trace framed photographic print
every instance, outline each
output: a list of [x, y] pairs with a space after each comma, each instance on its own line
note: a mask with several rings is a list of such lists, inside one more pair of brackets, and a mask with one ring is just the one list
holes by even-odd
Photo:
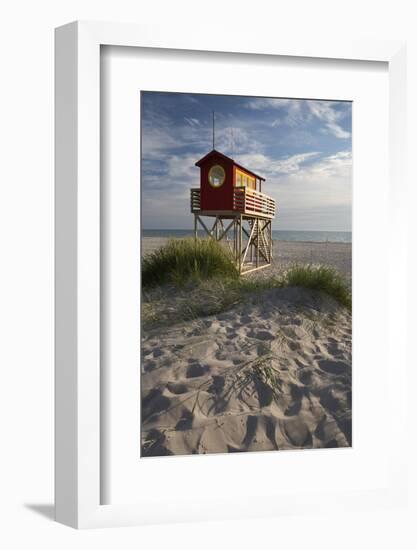
[[[56, 512], [58, 521], [77, 527], [260, 516], [317, 509], [400, 505], [405, 497], [402, 394], [405, 382], [405, 357], [400, 353], [405, 302], [395, 294], [396, 280], [405, 273], [404, 258], [395, 243], [401, 238], [402, 176], [405, 111], [403, 107], [404, 45], [389, 42], [290, 44], [262, 36], [250, 43], [231, 32], [215, 40], [202, 28], [182, 39], [174, 31], [104, 23], [75, 23], [56, 29]], [[396, 441], [385, 446], [387, 426], [393, 426]], [[381, 296], [388, 297], [382, 312]], [[395, 379], [396, 393], [389, 391]]]
[[352, 442], [351, 293], [351, 250], [352, 102], [141, 91], [141, 154], [142, 283], [141, 456], [160, 456], [296, 449], [351, 447]]

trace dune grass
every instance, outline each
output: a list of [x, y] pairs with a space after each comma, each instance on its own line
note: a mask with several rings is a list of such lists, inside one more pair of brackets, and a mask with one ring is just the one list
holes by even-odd
[[214, 278], [233, 279], [238, 279], [238, 271], [228, 251], [218, 242], [211, 239], [198, 239], [188, 238], [186, 239], [172, 239], [164, 246], [143, 258], [142, 265], [142, 284], [144, 288], [168, 283], [183, 286], [190, 281], [200, 281]]
[[[337, 270], [329, 266], [307, 264], [293, 265], [275, 276], [258, 278], [254, 277], [239, 277], [238, 271], [228, 250], [218, 242], [210, 239], [190, 239], [173, 239], [164, 246], [144, 258], [142, 264], [142, 285], [144, 289], [151, 289], [160, 285], [169, 284], [182, 288], [187, 287], [193, 296], [193, 314], [197, 316], [225, 311], [251, 294], [275, 288], [297, 287], [320, 291], [330, 296], [350, 311], [352, 302], [349, 284]], [[188, 302], [181, 308], [190, 309]]]
[[274, 288], [297, 287], [323, 292], [351, 311], [352, 301], [350, 286], [344, 277], [333, 267], [324, 265], [308, 264], [294, 264], [281, 272], [279, 275], [269, 277], [255, 278], [248, 278], [242, 277], [237, 281], [230, 281], [229, 286], [233, 288], [238, 288], [242, 292], [251, 293], [260, 292]]
[[335, 299], [339, 303], [350, 310], [352, 306], [352, 300], [350, 288], [348, 284], [341, 274], [335, 269], [329, 266], [305, 264], [307, 265], [294, 265], [283, 274], [283, 286], [291, 287], [299, 287], [306, 288], [323, 292]]

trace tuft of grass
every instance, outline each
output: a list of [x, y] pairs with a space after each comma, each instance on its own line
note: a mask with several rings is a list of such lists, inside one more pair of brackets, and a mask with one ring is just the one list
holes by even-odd
[[279, 389], [278, 378], [278, 374], [275, 369], [264, 362], [257, 362], [253, 367], [253, 372], [258, 378], [262, 382], [266, 385], [274, 392]]
[[142, 265], [142, 284], [145, 288], [168, 283], [183, 287], [188, 281], [201, 281], [214, 278], [229, 279], [238, 279], [238, 271], [229, 252], [219, 243], [211, 239], [199, 239], [190, 238], [186, 239], [172, 239], [167, 244], [143, 258]]
[[351, 291], [347, 282], [337, 270], [329, 266], [305, 264], [307, 265], [295, 265], [289, 268], [282, 276], [282, 286], [289, 286], [306, 288], [323, 292], [332, 297], [339, 303], [351, 311], [352, 303]]
[[276, 276], [258, 279], [254, 278], [249, 279], [241, 278], [238, 281], [229, 281], [229, 287], [240, 294], [242, 298], [246, 295], [260, 292], [276, 288], [295, 287], [310, 289], [323, 292], [351, 311], [352, 305], [351, 289], [346, 279], [333, 267], [323, 265], [305, 264], [295, 264], [290, 267]]

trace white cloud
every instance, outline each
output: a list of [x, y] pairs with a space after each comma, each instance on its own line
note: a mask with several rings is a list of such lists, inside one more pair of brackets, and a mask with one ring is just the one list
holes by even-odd
[[340, 121], [345, 116], [345, 111], [340, 111], [335, 108], [336, 102], [320, 100], [272, 99], [274, 98], [255, 98], [248, 101], [246, 106], [251, 109], [260, 110], [268, 108], [273, 108], [278, 110], [278, 116], [271, 121], [271, 127], [287, 126], [291, 128], [297, 127], [308, 122], [313, 118], [320, 120], [323, 124], [323, 131], [339, 139], [348, 139], [351, 134], [342, 128]]
[[[349, 230], [350, 226], [351, 204], [352, 156], [350, 151], [341, 151], [334, 154], [321, 157], [319, 152], [307, 152], [290, 156], [284, 159], [275, 160], [263, 154], [242, 155], [236, 160], [267, 179], [263, 187], [264, 192], [276, 199], [279, 208], [276, 222], [280, 228], [281, 221], [288, 227], [298, 219], [301, 227], [308, 228], [306, 222], [312, 227], [320, 227], [320, 215], [326, 216], [334, 229]], [[343, 213], [343, 221], [338, 219], [339, 213]]]
[[193, 127], [200, 126], [200, 121], [196, 118], [188, 117], [184, 117], [184, 119], [187, 123], [189, 126]]
[[188, 155], [171, 155], [167, 161], [167, 186], [168, 188], [172, 186], [172, 188], [178, 190], [178, 185], [184, 186], [187, 188], [187, 192], [190, 187], [199, 186], [199, 169], [195, 165], [196, 159], [195, 155], [186, 154]]
[[277, 161], [272, 165], [272, 170], [275, 170], [280, 173], [287, 174], [296, 172], [300, 170], [302, 165], [308, 160], [318, 156], [321, 153], [315, 152], [309, 152], [305, 153], [293, 155], [285, 159]]
[[[343, 151], [319, 159], [307, 165], [301, 165], [298, 170], [288, 171], [286, 175], [277, 174], [277, 177], [273, 179], [279, 184], [297, 183], [298, 186], [301, 182], [302, 186], [311, 185], [318, 189], [326, 182], [336, 185], [340, 183], [351, 185], [352, 161], [351, 151]], [[325, 195], [322, 199], [326, 200]]]
[[145, 159], [163, 160], [168, 151], [177, 146], [178, 142], [164, 128], [150, 127], [142, 132], [142, 157]]
[[350, 132], [348, 132], [342, 129], [338, 124], [330, 122], [329, 122], [325, 124], [327, 128], [331, 134], [340, 139], [348, 139], [350, 136]]
[[312, 114], [306, 106], [307, 101], [300, 99], [285, 99], [263, 98], [257, 99], [255, 98], [247, 102], [246, 107], [255, 110], [274, 109], [278, 112], [271, 117], [272, 119], [267, 125], [273, 128], [284, 126], [290, 127], [292, 129], [308, 123], [312, 118]]
[[194, 165], [197, 159], [195, 154], [171, 155], [166, 157], [163, 163], [159, 163], [161, 173], [155, 174], [144, 173], [142, 183], [142, 211], [144, 227], [164, 228], [191, 227], [192, 223], [192, 218], [190, 210], [190, 188], [199, 186], [200, 180], [200, 170]]
[[149, 125], [144, 128], [142, 132], [142, 157], [145, 159], [152, 159], [161, 161], [165, 161], [178, 147], [192, 147], [201, 146], [202, 151], [206, 150], [210, 147], [211, 132], [207, 129], [201, 129], [198, 123], [198, 119], [190, 119], [191, 124], [185, 124], [181, 126], [163, 125]]
[[234, 127], [228, 126], [220, 129], [216, 129], [215, 138], [215, 149], [227, 155], [236, 157], [239, 154], [249, 154], [262, 150], [262, 144], [253, 137], [255, 133], [238, 126]]
[[278, 206], [278, 214], [276, 222], [278, 227], [307, 228], [313, 229], [323, 227], [336, 230], [350, 230], [351, 225], [352, 183], [352, 157], [350, 151], [343, 151], [318, 159], [311, 163], [300, 166], [299, 170], [283, 174], [277, 174], [268, 178], [264, 187], [264, 191], [276, 199]]
[[307, 152], [305, 153], [297, 154], [281, 159], [275, 160], [263, 154], [258, 153], [243, 155], [238, 155], [236, 158], [237, 162], [250, 169], [262, 176], [266, 177], [277, 176], [284, 174], [294, 173], [300, 170], [302, 165], [309, 160], [321, 154], [317, 152]]
[[315, 117], [324, 122], [325, 128], [326, 131], [335, 137], [341, 139], [348, 139], [351, 134], [343, 129], [338, 122], [342, 119], [345, 113], [335, 110], [332, 102], [324, 101], [308, 101], [307, 104], [310, 111]]
[[286, 110], [282, 110], [282, 113], [280, 117], [274, 119], [271, 124], [272, 127], [285, 126], [292, 128], [299, 126], [308, 122], [311, 118], [311, 113], [302, 106], [306, 103], [302, 100], [293, 100], [286, 106]]
[[271, 159], [265, 155], [261, 153], [251, 153], [249, 154], [241, 154], [235, 156], [235, 161], [247, 168], [257, 173], [262, 177], [270, 167]]
[[290, 104], [296, 102], [296, 100], [277, 98], [254, 98], [249, 100], [246, 104], [246, 108], [261, 110], [259, 109], [272, 108], [281, 108]]

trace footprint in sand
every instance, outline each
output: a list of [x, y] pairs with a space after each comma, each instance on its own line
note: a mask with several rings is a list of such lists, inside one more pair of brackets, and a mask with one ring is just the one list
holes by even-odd
[[250, 415], [247, 417], [246, 426], [246, 433], [244, 438], [242, 442], [242, 445], [247, 449], [253, 440], [255, 436], [258, 423], [258, 417], [256, 416]]
[[155, 369], [157, 365], [155, 361], [151, 360], [145, 360], [143, 363], [143, 369], [145, 372], [149, 372]]
[[313, 369], [308, 368], [304, 368], [301, 372], [299, 372], [298, 378], [302, 384], [308, 385], [311, 383], [313, 376], [314, 372]]
[[331, 388], [325, 388], [319, 392], [319, 397], [321, 405], [328, 411], [333, 414], [338, 412], [341, 409], [342, 405], [341, 401], [335, 396]]
[[249, 337], [264, 341], [270, 340], [274, 340], [275, 339], [275, 335], [271, 332], [266, 330], [251, 330], [248, 334]]
[[329, 424], [329, 419], [328, 417], [325, 413], [317, 425], [314, 434], [316, 437], [323, 441], [325, 441], [327, 437], [328, 426]]
[[279, 450], [278, 444], [276, 440], [276, 419], [270, 417], [266, 417], [265, 422], [265, 429], [266, 435], [272, 444], [275, 450]]
[[167, 410], [171, 404], [171, 400], [167, 397], [163, 395], [161, 389], [151, 389], [147, 395], [143, 397], [142, 402], [142, 413], [144, 421], [154, 414]]
[[208, 367], [197, 363], [189, 366], [186, 373], [187, 378], [192, 378], [199, 377], [203, 375], [208, 371]]
[[215, 354], [215, 358], [220, 361], [225, 361], [229, 359], [229, 354], [224, 352], [225, 351], [217, 351]]
[[313, 442], [311, 433], [307, 426], [298, 418], [294, 418], [282, 421], [283, 427], [283, 432], [290, 444], [296, 447], [309, 448], [311, 447]]
[[165, 434], [156, 429], [152, 429], [148, 432], [143, 435], [142, 453], [141, 453], [143, 457], [154, 456], [166, 456], [174, 454], [165, 446], [166, 440]]
[[288, 342], [288, 346], [291, 351], [300, 351], [302, 348], [301, 344], [297, 341], [293, 341], [289, 340]]
[[336, 360], [329, 360], [326, 359], [318, 361], [319, 368], [324, 371], [328, 373], [337, 375], [344, 374], [348, 373], [350, 366], [346, 363], [342, 361]]
[[343, 357], [343, 352], [340, 348], [340, 344], [338, 343], [330, 342], [327, 346], [327, 350], [328, 354], [338, 359], [342, 357]]
[[266, 384], [262, 381], [257, 378], [256, 377], [254, 381], [260, 408], [265, 407], [270, 405], [273, 399], [274, 393], [270, 386]]
[[185, 408], [182, 412], [181, 417], [178, 421], [175, 427], [176, 430], [184, 431], [190, 429], [191, 429], [193, 421], [194, 416], [192, 412]]
[[284, 411], [285, 416], [296, 416], [300, 412], [302, 405], [302, 401], [304, 394], [304, 390], [295, 384], [291, 384], [290, 390], [292, 402], [290, 406]]
[[225, 384], [225, 376], [215, 375], [212, 378], [212, 383], [210, 387], [208, 388], [208, 392], [211, 393], [219, 394], [223, 391]]
[[187, 393], [188, 389], [186, 385], [181, 383], [175, 383], [169, 382], [167, 385], [167, 389], [172, 393], [176, 395]]

